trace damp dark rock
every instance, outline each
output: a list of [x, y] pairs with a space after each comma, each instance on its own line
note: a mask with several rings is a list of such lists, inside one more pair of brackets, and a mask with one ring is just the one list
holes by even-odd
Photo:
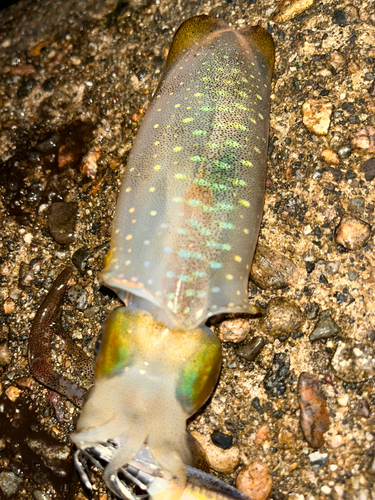
[[35, 276], [38, 271], [39, 273], [41, 263], [39, 259], [34, 259], [28, 263], [22, 262], [20, 266], [19, 275], [19, 287], [24, 288], [31, 286], [35, 281]]
[[250, 273], [251, 280], [260, 288], [274, 290], [281, 289], [296, 283], [299, 277], [299, 272], [297, 266], [289, 259], [284, 255], [265, 245], [258, 245], [254, 257]]
[[309, 337], [310, 341], [314, 341], [316, 340], [329, 338], [340, 332], [341, 329], [335, 322], [332, 318], [330, 308], [321, 312], [318, 320], [315, 326], [313, 331]]
[[238, 356], [248, 361], [254, 361], [261, 351], [265, 344], [264, 340], [261, 336], [257, 336], [251, 340], [249, 344], [238, 347], [235, 351]]
[[17, 492], [19, 488], [23, 481], [22, 478], [18, 477], [12, 472], [6, 472], [4, 471], [0, 473], [0, 489], [6, 498], [10, 498], [14, 496]]
[[232, 444], [233, 440], [232, 435], [225, 434], [221, 432], [216, 430], [211, 435], [211, 439], [214, 445], [215, 445], [222, 449], [226, 450], [232, 447]]
[[364, 162], [361, 167], [365, 175], [365, 180], [369, 182], [370, 181], [372, 181], [375, 177], [375, 158], [370, 158], [370, 159]]
[[84, 274], [87, 264], [89, 258], [90, 258], [91, 254], [90, 250], [86, 247], [81, 247], [75, 251], [72, 257], [72, 261], [75, 266], [81, 274]]
[[271, 396], [276, 397], [283, 395], [286, 391], [286, 381], [290, 375], [290, 360], [289, 356], [285, 353], [278, 353], [274, 355], [271, 370], [264, 380], [263, 383], [265, 389]]
[[259, 325], [260, 329], [270, 335], [275, 336], [289, 335], [299, 329], [302, 325], [304, 321], [304, 316], [301, 310], [295, 303], [283, 298], [275, 298], [270, 301], [266, 313], [263, 318], [261, 318]]
[[75, 228], [78, 210], [78, 204], [74, 202], [67, 203], [63, 202], [56, 202], [51, 205], [48, 217], [48, 225], [52, 236], [56, 242], [63, 245], [72, 243], [75, 238]]
[[83, 286], [76, 284], [78, 285], [74, 285], [67, 290], [67, 294], [68, 298], [75, 308], [82, 311], [86, 309], [88, 301], [88, 295], [86, 291], [81, 287]]

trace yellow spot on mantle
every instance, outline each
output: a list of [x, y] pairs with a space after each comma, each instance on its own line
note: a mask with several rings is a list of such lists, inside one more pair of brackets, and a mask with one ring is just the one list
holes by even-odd
[[152, 216], [154, 216], [158, 213], [157, 212], [153, 210], [153, 211], [150, 212], [151, 217]]
[[159, 124], [155, 124], [154, 127], [156, 130], [159, 126]]
[[226, 279], [231, 280], [233, 279], [233, 275], [229, 274], [227, 274], [226, 277]]
[[129, 241], [130, 240], [132, 239], [132, 235], [127, 235], [125, 239]]
[[155, 190], [154, 186], [153, 188], [152, 186], [149, 190], [150, 192], [154, 192]]
[[129, 211], [129, 213], [133, 213], [135, 210], [135, 208], [130, 208]]
[[235, 261], [240, 262], [242, 261], [242, 258], [240, 256], [236, 255], [234, 258]]
[[154, 168], [155, 171], [159, 171], [161, 168], [161, 166], [160, 165], [156, 165]]
[[182, 147], [178, 147], [178, 146], [173, 149], [174, 152], [178, 152], [182, 150]]

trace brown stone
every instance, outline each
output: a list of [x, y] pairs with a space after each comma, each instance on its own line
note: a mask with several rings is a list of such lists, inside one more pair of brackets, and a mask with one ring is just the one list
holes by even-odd
[[367, 154], [375, 153], [375, 128], [370, 126], [366, 126], [357, 130], [351, 139], [351, 145], [354, 150], [360, 153]]
[[328, 164], [335, 165], [337, 165], [341, 162], [337, 153], [331, 149], [325, 149], [321, 152], [321, 156], [324, 161]]
[[273, 16], [272, 20], [277, 23], [282, 23], [294, 18], [300, 14], [314, 4], [314, 0], [282, 0], [278, 6]]
[[242, 469], [239, 473], [236, 480], [236, 486], [238, 490], [246, 495], [253, 500], [265, 500], [268, 496], [272, 487], [272, 479], [270, 474], [266, 465], [261, 462], [253, 462]]
[[302, 105], [303, 122], [307, 129], [311, 132], [317, 135], [327, 135], [330, 124], [330, 120], [332, 112], [333, 106], [331, 102], [309, 99]]
[[237, 319], [228, 320], [221, 322], [217, 329], [216, 333], [221, 341], [222, 342], [228, 342], [239, 343], [245, 340], [250, 330], [250, 326], [248, 321], [242, 318], [235, 318]]
[[350, 250], [357, 250], [365, 245], [371, 236], [371, 229], [369, 224], [362, 220], [346, 213], [342, 218], [336, 229], [335, 236], [335, 242]]
[[260, 321], [260, 329], [273, 336], [278, 336], [291, 333], [298, 330], [301, 326], [304, 320], [304, 315], [298, 306], [292, 302], [282, 298], [275, 298], [270, 301], [266, 314]]
[[266, 289], [275, 290], [287, 287], [297, 283], [299, 276], [299, 271], [297, 266], [283, 254], [265, 245], [258, 245], [254, 256], [250, 273], [251, 280], [260, 288], [264, 290]]
[[303, 434], [309, 445], [315, 448], [321, 448], [324, 444], [324, 433], [328, 431], [329, 427], [329, 415], [326, 401], [326, 397], [321, 388], [319, 380], [316, 376], [306, 372], [302, 372], [299, 378], [298, 384], [298, 388], [300, 408], [300, 422]]
[[267, 438], [268, 434], [269, 434], [270, 430], [269, 426], [266, 424], [264, 424], [257, 429], [257, 432], [255, 437], [254, 446], [257, 447], [261, 445]]

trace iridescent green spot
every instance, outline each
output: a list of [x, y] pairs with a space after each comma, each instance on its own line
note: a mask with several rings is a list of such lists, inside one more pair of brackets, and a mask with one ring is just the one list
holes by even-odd
[[260, 100], [262, 100], [262, 97], [260, 95], [256, 94], [256, 97]]
[[206, 297], [207, 293], [204, 291], [197, 291], [196, 294], [197, 298], [202, 298]]
[[245, 187], [247, 185], [245, 181], [241, 179], [235, 178], [232, 179], [230, 179], [230, 180], [234, 187], [235, 186]]
[[224, 222], [219, 222], [218, 224], [221, 229], [232, 230], [234, 229], [234, 225], [232, 223]]
[[196, 252], [192, 252], [184, 250], [182, 250], [179, 252], [179, 256], [182, 258], [187, 259], [193, 259], [200, 260], [204, 259], [204, 258], [203, 254]]
[[216, 209], [228, 211], [232, 211], [235, 210], [235, 209], [234, 205], [228, 203], [222, 202], [220, 202], [215, 205]]
[[194, 156], [190, 158], [191, 161], [196, 162], [203, 162], [207, 161], [205, 157], [199, 156]]
[[166, 274], [166, 277], [169, 278], [173, 278], [175, 275], [172, 271], [168, 271]]
[[175, 174], [174, 178], [182, 180], [187, 178], [186, 174], [178, 173], [176, 174]]
[[188, 123], [193, 121], [194, 119], [193, 117], [189, 117], [182, 120], [183, 123]]
[[169, 293], [168, 295], [167, 293], [167, 297], [169, 300], [173, 300], [175, 296], [175, 294], [173, 293]]
[[224, 145], [216, 143], [212, 142], [207, 142], [206, 145], [209, 149], [222, 149]]
[[226, 170], [231, 169], [232, 167], [231, 165], [223, 161], [216, 160], [213, 162], [215, 166], [221, 169]]
[[242, 148], [241, 144], [236, 141], [229, 139], [225, 141], [225, 145], [232, 148]]
[[193, 297], [195, 295], [195, 291], [193, 289], [189, 289], [185, 291], [185, 296], [188, 297]]
[[201, 93], [195, 93], [194, 96], [197, 97], [201, 97], [205, 94]]
[[181, 235], [185, 235], [189, 234], [188, 231], [187, 231], [184, 229], [179, 228], [177, 231], [177, 233]]
[[226, 55], [221, 56], [224, 58], [222, 59], [226, 59], [230, 58]]
[[190, 274], [194, 277], [200, 278], [204, 278], [206, 277], [206, 273], [202, 271], [195, 271]]
[[207, 135], [207, 131], [203, 130], [194, 130], [193, 133], [194, 136], [203, 136]]
[[201, 111], [207, 112], [211, 112], [215, 111], [215, 108], [214, 107], [205, 105], [200, 108]]

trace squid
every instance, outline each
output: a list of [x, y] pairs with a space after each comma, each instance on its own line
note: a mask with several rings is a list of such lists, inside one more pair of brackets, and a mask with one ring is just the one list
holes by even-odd
[[92, 463], [102, 468], [106, 484], [121, 499], [147, 498], [151, 500], [226, 499], [247, 499], [233, 488], [192, 467], [197, 461], [186, 431], [186, 422], [209, 398], [219, 378], [222, 357], [220, 342], [205, 323], [211, 316], [222, 313], [255, 313], [258, 309], [248, 303], [248, 277], [260, 227], [264, 200], [271, 82], [274, 64], [274, 46], [272, 38], [260, 25], [234, 30], [217, 18], [202, 15], [186, 20], [175, 34], [162, 77], [130, 153], [118, 200], [112, 229], [111, 244], [101, 276], [102, 283], [113, 290], [126, 305], [113, 311], [107, 320], [95, 368], [95, 384], [84, 405], [72, 440], [77, 445], [76, 463], [83, 481], [90, 488], [88, 468]]

